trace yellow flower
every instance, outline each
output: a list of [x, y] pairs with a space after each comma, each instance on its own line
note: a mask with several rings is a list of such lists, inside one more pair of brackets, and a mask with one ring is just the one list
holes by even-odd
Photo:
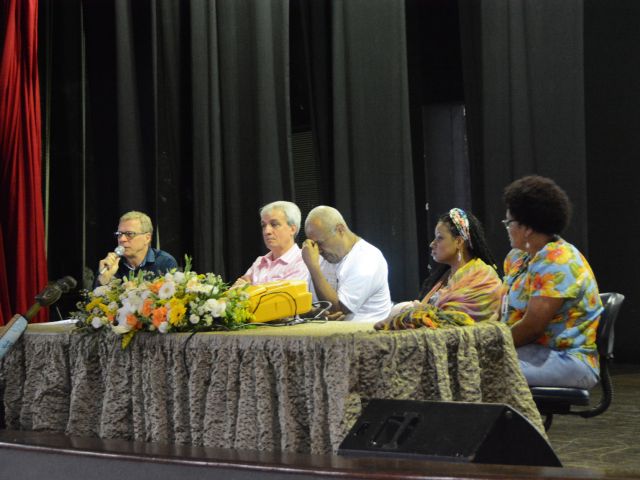
[[174, 297], [168, 302], [169, 308], [169, 323], [174, 326], [178, 326], [185, 322], [184, 321], [186, 312], [186, 308], [180, 299]]
[[95, 297], [90, 303], [86, 305], [85, 310], [88, 312], [92, 311], [96, 307], [103, 311], [103, 312], [108, 313], [108, 309], [106, 305], [104, 305], [99, 297]]
[[546, 258], [550, 263], [554, 263], [563, 264], [567, 263], [572, 257], [571, 252], [568, 248], [564, 248], [560, 245], [558, 248], [552, 249], [547, 253]]

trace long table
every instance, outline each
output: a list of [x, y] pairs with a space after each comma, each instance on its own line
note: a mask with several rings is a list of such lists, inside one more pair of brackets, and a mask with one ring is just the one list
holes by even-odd
[[363, 402], [373, 398], [507, 403], [521, 413], [544, 435], [541, 420], [519, 366], [509, 329], [497, 322], [484, 322], [474, 326], [434, 330], [423, 329], [394, 332], [375, 332], [370, 323], [332, 322], [280, 327], [264, 327], [236, 332], [162, 335], [139, 332], [124, 351], [118, 337], [108, 331], [96, 334], [76, 333], [68, 327], [33, 324], [0, 364], [0, 373], [7, 429], [61, 432], [74, 436], [186, 444], [209, 447], [308, 453], [333, 453], [362, 411]]

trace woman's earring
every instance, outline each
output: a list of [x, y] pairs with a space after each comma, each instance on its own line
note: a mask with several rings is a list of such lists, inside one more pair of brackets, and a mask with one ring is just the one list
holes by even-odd
[[530, 243], [527, 241], [525, 245], [525, 247], [527, 250], [530, 249]]
[[461, 250], [458, 250], [458, 252], [457, 256], [458, 262], [461, 262], [462, 261], [462, 257]]

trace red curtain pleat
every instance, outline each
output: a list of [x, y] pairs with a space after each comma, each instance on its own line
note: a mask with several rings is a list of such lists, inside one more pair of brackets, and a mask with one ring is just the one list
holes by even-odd
[[0, 226], [0, 325], [3, 325], [8, 322], [11, 317], [11, 311], [9, 299], [9, 293], [8, 282], [6, 272], [6, 264], [4, 256], [4, 249], [3, 230]]
[[[47, 267], [45, 251], [44, 218], [42, 195], [41, 166], [41, 120], [37, 54], [37, 28], [38, 0], [3, 0], [2, 17], [5, 37], [0, 67], [0, 154], [2, 163], [0, 173], [0, 226], [4, 247], [0, 255], [0, 267], [4, 269], [5, 283], [0, 272], [0, 289], [7, 289], [0, 293], [0, 299], [3, 303], [1, 320], [8, 321], [8, 312], [24, 313], [34, 301], [34, 297], [47, 283]], [[43, 309], [33, 321], [46, 321], [49, 313]], [[9, 301], [9, 308], [5, 307], [4, 302], [7, 297]]]

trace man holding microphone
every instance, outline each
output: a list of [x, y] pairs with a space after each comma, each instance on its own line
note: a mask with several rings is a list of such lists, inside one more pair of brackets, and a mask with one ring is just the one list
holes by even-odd
[[98, 275], [95, 282], [95, 286], [107, 284], [114, 277], [119, 278], [128, 277], [131, 272], [136, 276], [140, 270], [151, 272], [156, 275], [162, 274], [173, 268], [177, 268], [177, 263], [173, 256], [164, 251], [150, 247], [153, 231], [152, 222], [146, 214], [136, 211], [130, 211], [120, 217], [118, 229], [114, 234], [118, 242], [118, 247], [99, 262]]

